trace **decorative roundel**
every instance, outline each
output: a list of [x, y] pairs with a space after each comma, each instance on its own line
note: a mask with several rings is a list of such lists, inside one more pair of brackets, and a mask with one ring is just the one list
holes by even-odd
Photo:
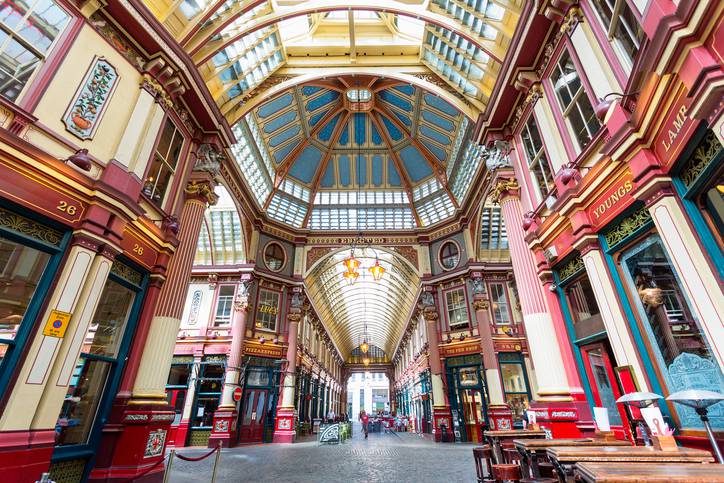
[[455, 241], [445, 241], [440, 248], [438, 254], [439, 263], [444, 270], [451, 270], [457, 267], [460, 261], [460, 247]]
[[286, 263], [286, 253], [283, 247], [278, 242], [270, 242], [264, 247], [263, 257], [265, 265], [270, 271], [277, 272], [283, 269]]

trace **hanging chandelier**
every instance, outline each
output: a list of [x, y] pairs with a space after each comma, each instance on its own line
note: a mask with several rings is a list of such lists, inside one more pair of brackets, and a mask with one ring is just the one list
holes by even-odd
[[369, 357], [364, 357], [363, 360], [363, 364], [366, 366], [368, 366], [370, 362], [370, 361]]
[[372, 274], [373, 279], [377, 282], [379, 282], [382, 278], [385, 272], [385, 268], [381, 266], [378, 258], [376, 258], [375, 261], [375, 265], [369, 268], [370, 273]]
[[360, 350], [364, 353], [367, 353], [369, 349], [369, 345], [365, 339], [360, 346]]

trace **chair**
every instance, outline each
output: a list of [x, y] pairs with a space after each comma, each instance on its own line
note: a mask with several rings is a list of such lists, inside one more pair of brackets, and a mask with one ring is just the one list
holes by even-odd
[[520, 465], [521, 456], [519, 452], [516, 448], [503, 448], [503, 459], [506, 464], [513, 464]]
[[485, 446], [473, 448], [473, 454], [475, 463], [477, 479], [477, 483], [493, 482], [492, 473], [492, 466], [493, 454], [490, 445], [483, 445]]
[[497, 483], [509, 482], [522, 483], [557, 483], [559, 479], [551, 478], [538, 478], [534, 479], [530, 478], [523, 478], [521, 468], [518, 464], [497, 464], [492, 466], [494, 481]]

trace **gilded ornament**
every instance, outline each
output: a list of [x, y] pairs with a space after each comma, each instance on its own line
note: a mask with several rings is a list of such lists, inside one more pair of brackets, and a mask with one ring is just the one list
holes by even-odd
[[210, 184], [206, 182], [190, 181], [185, 190], [186, 194], [191, 195], [195, 195], [203, 199], [210, 205], [215, 205], [218, 201], [218, 195], [215, 194]]
[[49, 244], [57, 246], [61, 242], [63, 235], [60, 231], [53, 229], [22, 216], [0, 208], [0, 226]]
[[651, 215], [646, 207], [645, 207], [625, 218], [612, 230], [604, 235], [604, 238], [609, 247], [613, 247], [625, 239], [637, 230], [641, 228], [651, 221]]
[[485, 299], [478, 299], [473, 301], [473, 306], [476, 311], [481, 310], [487, 310], [489, 307], [489, 301]]
[[491, 194], [491, 197], [494, 203], [499, 204], [506, 199], [506, 193], [510, 193], [515, 191], [519, 189], [520, 187], [515, 178], [512, 178], [508, 180], [500, 180], [496, 185]]
[[561, 281], [566, 280], [579, 272], [584, 269], [584, 264], [583, 260], [581, 256], [576, 256], [563, 266], [558, 272], [559, 277]]
[[706, 135], [701, 141], [688, 161], [681, 173], [680, 177], [687, 188], [691, 188], [694, 183], [710, 164], [721, 150], [722, 146], [718, 139], [713, 131], [708, 130]]
[[139, 272], [131, 268], [118, 260], [114, 260], [111, 268], [111, 272], [117, 276], [126, 280], [136, 285], [140, 285], [144, 276]]

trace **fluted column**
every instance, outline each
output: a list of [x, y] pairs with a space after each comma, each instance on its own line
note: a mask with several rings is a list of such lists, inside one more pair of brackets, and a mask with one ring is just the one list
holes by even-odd
[[184, 299], [186, 294], [204, 213], [208, 205], [216, 203], [217, 197], [214, 192], [214, 181], [205, 173], [190, 182], [185, 189], [187, 197], [181, 214], [179, 234], [179, 244], [169, 266], [167, 279], [161, 290], [157, 307], [151, 325], [134, 385], [133, 392], [134, 399], [153, 404], [166, 404], [165, 387], [178, 333], [184, 305]]
[[537, 275], [534, 257], [524, 238], [522, 210], [519, 195], [519, 186], [513, 177], [507, 180], [499, 180], [494, 190], [493, 197], [501, 206], [506, 227], [514, 275], [519, 289], [520, 299], [531, 357], [535, 368], [538, 385], [538, 401], [572, 401], [571, 392], [566, 375], [566, 371], [561, 354], [562, 350], [556, 328], [546, 305], [540, 282]]
[[296, 417], [294, 405], [298, 332], [298, 325], [303, 317], [303, 295], [299, 292], [294, 292], [287, 317], [288, 327], [287, 339], [288, 345], [286, 358], [287, 362], [283, 385], [281, 402], [277, 408], [277, 417], [273, 439], [273, 443], [293, 443], [296, 435], [295, 426]]
[[227, 366], [220, 409], [228, 409], [236, 407], [236, 403], [233, 399], [233, 393], [236, 388], [241, 374], [241, 364], [243, 359], [244, 341], [249, 308], [248, 280], [242, 280], [238, 287], [238, 293], [234, 302], [233, 307], [234, 312], [231, 331], [232, 341]]
[[444, 389], [442, 377], [442, 366], [440, 357], [439, 342], [437, 327], [439, 316], [437, 309], [434, 304], [434, 298], [430, 292], [423, 292], [422, 301], [422, 314], [426, 326], [428, 345], [428, 352], [431, 376], [433, 411], [433, 433], [436, 441], [441, 441], [447, 434], [451, 434], [452, 430], [452, 422], [449, 404]]

